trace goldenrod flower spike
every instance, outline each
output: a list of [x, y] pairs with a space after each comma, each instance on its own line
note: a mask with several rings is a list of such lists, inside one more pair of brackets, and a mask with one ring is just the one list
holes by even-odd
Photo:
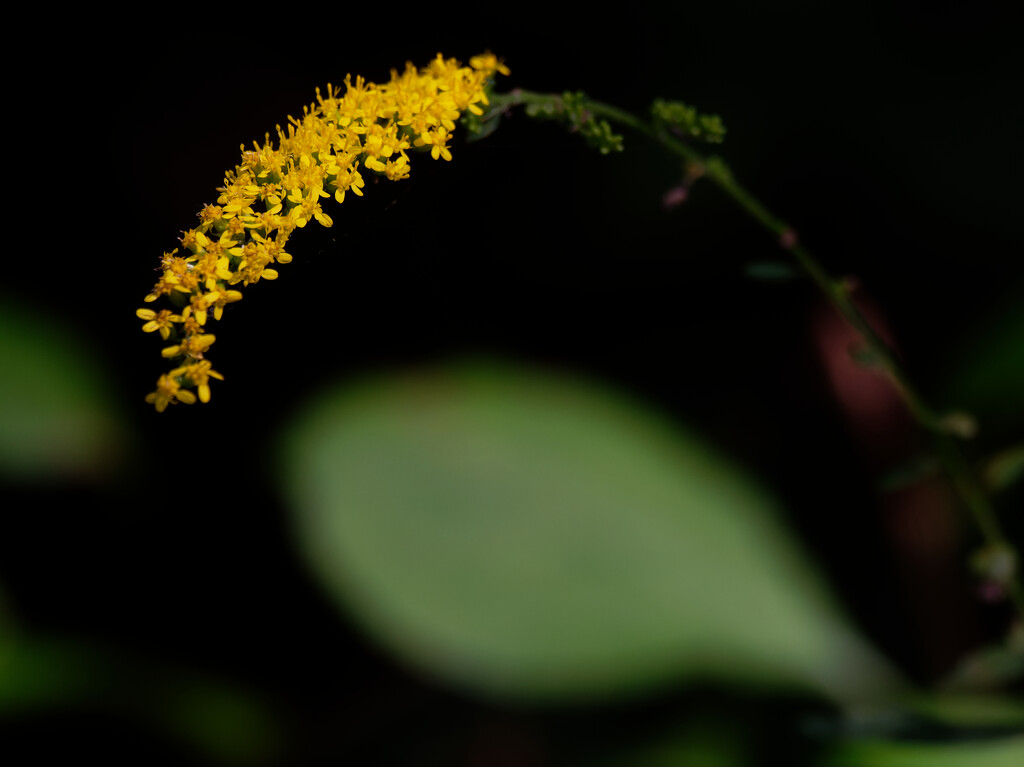
[[252, 150], [241, 146], [241, 163], [227, 173], [215, 204], [207, 204], [198, 214], [199, 226], [181, 233], [181, 247], [163, 255], [160, 264], [161, 276], [144, 300], [148, 304], [167, 296], [175, 309], [139, 309], [136, 313], [147, 333], [157, 331], [168, 345], [160, 352], [176, 366], [158, 379], [156, 390], [145, 398], [161, 412], [172, 404], [210, 401], [210, 378], [223, 379], [205, 356], [217, 337], [207, 330], [212, 321], [221, 321], [225, 305], [242, 299], [241, 288], [264, 279], [278, 279], [277, 265], [293, 261], [285, 247], [292, 233], [313, 221], [330, 228], [334, 221], [321, 204], [330, 197], [343, 204], [347, 192], [362, 197], [366, 173], [397, 181], [410, 176], [410, 151], [421, 150], [436, 160], [452, 160], [449, 143], [457, 121], [466, 111], [478, 117], [488, 103], [487, 91], [494, 73], [509, 74], [509, 69], [491, 53], [471, 57], [468, 68], [439, 54], [422, 70], [407, 62], [404, 72], [392, 70], [390, 80], [380, 85], [346, 75], [343, 89], [328, 85], [324, 94], [317, 87], [315, 102], [303, 108], [301, 119], [289, 116], [285, 128], [277, 126], [276, 146], [268, 132], [263, 143], [254, 142]]

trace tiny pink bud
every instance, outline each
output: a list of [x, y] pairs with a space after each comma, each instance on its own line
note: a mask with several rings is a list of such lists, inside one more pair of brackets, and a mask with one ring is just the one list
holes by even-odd
[[1007, 595], [1007, 589], [1003, 584], [991, 581], [985, 581], [978, 588], [978, 595], [981, 600], [988, 603], [997, 603], [1003, 601]]
[[663, 196], [663, 205], [665, 209], [670, 210], [680, 205], [685, 202], [688, 196], [688, 190], [686, 186], [680, 185], [668, 190]]

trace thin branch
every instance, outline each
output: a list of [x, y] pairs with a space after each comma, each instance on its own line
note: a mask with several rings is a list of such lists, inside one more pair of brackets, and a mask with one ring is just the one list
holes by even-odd
[[[990, 546], [1013, 552], [985, 490], [965, 457], [949, 421], [936, 413], [909, 379], [891, 348], [868, 321], [852, 299], [847, 282], [830, 275], [807, 247], [797, 241], [793, 228], [772, 213], [755, 197], [735, 180], [730, 170], [720, 158], [706, 156], [668, 131], [657, 127], [618, 107], [588, 99], [585, 104], [589, 116], [606, 118], [636, 131], [655, 141], [712, 181], [749, 215], [775, 236], [779, 246], [789, 252], [802, 270], [814, 283], [833, 306], [862, 337], [875, 362], [897, 389], [914, 419], [932, 435], [937, 454], [954, 488], [973, 519], [983, 540]], [[518, 105], [536, 109], [541, 115], [557, 117], [566, 109], [563, 96], [537, 93], [517, 89], [505, 94], [496, 94], [491, 97], [491, 117]], [[1019, 616], [1024, 620], [1024, 590], [1015, 572], [1008, 584], [1010, 598]]]

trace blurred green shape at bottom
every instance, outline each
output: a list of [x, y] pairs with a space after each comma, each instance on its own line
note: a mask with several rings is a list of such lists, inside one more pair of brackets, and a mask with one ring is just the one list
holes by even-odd
[[870, 741], [852, 742], [839, 747], [823, 762], [823, 767], [1018, 767], [1024, 763], [1024, 736], [978, 741], [963, 741], [944, 743], [922, 743], [906, 741]]
[[476, 361], [403, 374], [376, 376], [330, 390], [304, 408], [285, 432], [282, 465], [299, 544], [325, 587], [379, 641], [420, 670], [480, 693], [536, 700], [607, 698], [695, 678], [793, 686], [845, 700], [876, 694], [894, 681], [886, 666], [848, 625], [785, 530], [768, 495], [700, 439], [671, 425], [665, 417], [600, 385], [551, 372]]
[[159, 736], [172, 746], [182, 748], [213, 763], [244, 767], [279, 763], [284, 740], [279, 713], [253, 691], [153, 658], [136, 657], [129, 651], [69, 638], [0, 636], [0, 725], [14, 726], [37, 717], [61, 717], [67, 722], [82, 714], [98, 715], [124, 728], [126, 734], [136, 731]]

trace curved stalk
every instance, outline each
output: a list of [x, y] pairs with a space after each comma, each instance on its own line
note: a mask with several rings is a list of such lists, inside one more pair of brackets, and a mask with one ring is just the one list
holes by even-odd
[[[779, 245], [790, 253], [800, 268], [814, 283], [830, 303], [861, 336], [868, 350], [880, 369], [893, 383], [915, 420], [932, 435], [937, 455], [953, 487], [970, 514], [982, 538], [989, 547], [1015, 552], [1004, 533], [987, 494], [958, 444], [956, 435], [964, 436], [964, 430], [956, 428], [932, 409], [909, 379], [891, 348], [867, 320], [852, 298], [847, 282], [830, 275], [808, 248], [798, 242], [794, 230], [784, 221], [773, 214], [755, 197], [735, 180], [725, 163], [718, 157], [707, 157], [670, 132], [617, 107], [587, 98], [585, 107], [590, 116], [606, 118], [646, 136], [686, 162], [692, 169], [709, 178], [749, 215], [776, 237]], [[490, 97], [492, 116], [518, 105], [552, 111], [556, 115], [565, 109], [564, 99], [560, 95], [535, 93], [517, 89], [505, 94], [495, 94]], [[1015, 572], [1007, 584], [1009, 597], [1020, 619], [1024, 621], [1024, 590]]]

